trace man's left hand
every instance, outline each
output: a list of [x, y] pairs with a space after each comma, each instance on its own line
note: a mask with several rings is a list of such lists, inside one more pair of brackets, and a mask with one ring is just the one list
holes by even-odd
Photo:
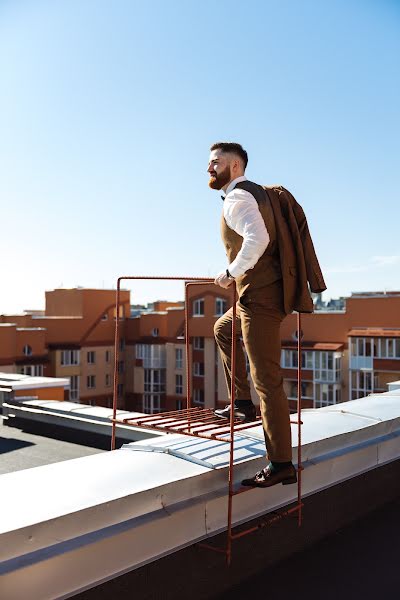
[[215, 284], [220, 286], [221, 287], [226, 289], [230, 287], [230, 286], [233, 282], [233, 279], [231, 279], [227, 276], [226, 271], [219, 273], [216, 277], [214, 281]]

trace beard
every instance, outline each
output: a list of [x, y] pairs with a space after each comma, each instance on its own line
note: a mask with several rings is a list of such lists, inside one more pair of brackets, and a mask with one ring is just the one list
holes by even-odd
[[230, 182], [231, 178], [230, 170], [230, 166], [228, 164], [224, 171], [218, 174], [215, 173], [211, 175], [209, 180], [208, 185], [211, 189], [219, 190], [223, 188], [227, 184]]

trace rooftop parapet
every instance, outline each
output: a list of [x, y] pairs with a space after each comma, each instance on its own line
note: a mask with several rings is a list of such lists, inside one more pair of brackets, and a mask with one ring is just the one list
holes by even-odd
[[[2, 589], [8, 600], [27, 597], [31, 600], [41, 600], [45, 597], [66, 597], [214, 535], [225, 529], [227, 500], [226, 478], [229, 449], [224, 442], [196, 439], [181, 435], [166, 435], [154, 440], [128, 444], [120, 450], [0, 476], [2, 499], [7, 509], [0, 516], [0, 572], [3, 576]], [[303, 411], [303, 496], [311, 495], [400, 458], [400, 390], [389, 392], [330, 407]], [[276, 486], [267, 490], [255, 489], [236, 497], [232, 521], [237, 525], [292, 503], [297, 486]], [[263, 433], [261, 427], [235, 435], [235, 476], [237, 480], [250, 475], [265, 463]], [[26, 490], [29, 490], [29, 511], [26, 502]], [[292, 426], [294, 440], [297, 426]]]

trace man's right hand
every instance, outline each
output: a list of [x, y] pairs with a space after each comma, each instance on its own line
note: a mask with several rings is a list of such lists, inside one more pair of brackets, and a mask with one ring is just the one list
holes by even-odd
[[214, 281], [215, 284], [225, 289], [229, 288], [233, 281], [233, 279], [229, 278], [226, 273], [226, 271], [219, 273], [216, 277]]

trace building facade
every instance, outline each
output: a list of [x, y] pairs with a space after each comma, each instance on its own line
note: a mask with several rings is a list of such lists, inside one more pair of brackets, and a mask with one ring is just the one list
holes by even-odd
[[[354, 294], [346, 299], [341, 310], [316, 310], [313, 314], [302, 315], [301, 331], [297, 332], [297, 314], [288, 315], [281, 327], [282, 347], [281, 364], [284, 383], [291, 410], [297, 410], [298, 335], [302, 344], [302, 376], [301, 395], [303, 408], [315, 408], [335, 404], [385, 390], [389, 382], [400, 379], [400, 292]], [[22, 315], [0, 315], [0, 371], [30, 375], [69, 378], [70, 386], [67, 396], [72, 401], [111, 407], [114, 381], [115, 292], [111, 290], [77, 289], [46, 292], [46, 307], [44, 311], [32, 311]], [[148, 413], [180, 409], [186, 407], [187, 387], [187, 363], [185, 349], [185, 308], [182, 302], [156, 302], [146, 308], [135, 307], [135, 312], [131, 311], [129, 291], [122, 291], [120, 315], [118, 321], [120, 336], [117, 365], [118, 373], [118, 408]], [[213, 334], [214, 322], [232, 305], [232, 293], [210, 284], [189, 285], [188, 325], [190, 345], [189, 366], [193, 405], [204, 407], [224, 406], [229, 400], [222, 367]], [[259, 401], [252, 387], [253, 402]]]

